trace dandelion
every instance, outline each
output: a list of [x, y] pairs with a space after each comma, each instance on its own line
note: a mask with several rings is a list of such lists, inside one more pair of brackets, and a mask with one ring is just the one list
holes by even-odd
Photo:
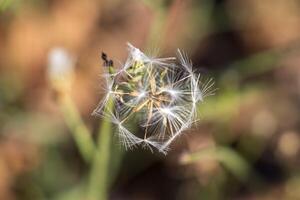
[[[154, 58], [147, 56], [137, 48], [128, 43], [129, 55], [125, 63], [120, 69], [116, 70], [113, 66], [112, 61], [107, 59], [107, 55], [103, 54], [104, 65], [108, 68], [107, 73], [105, 76], [107, 84], [105, 96], [93, 113], [109, 119], [115, 124], [120, 141], [124, 145], [126, 149], [140, 145], [151, 149], [155, 148], [163, 153], [167, 152], [172, 141], [179, 136], [195, 122], [197, 118], [197, 107], [199, 103], [203, 102], [204, 98], [214, 93], [213, 84], [213, 80], [203, 81], [200, 76], [194, 73], [191, 62], [184, 53], [178, 50], [178, 58], [173, 57], [167, 58]], [[114, 100], [114, 108], [110, 109], [105, 106], [109, 99]], [[138, 128], [133, 128], [132, 124], [139, 124]]]

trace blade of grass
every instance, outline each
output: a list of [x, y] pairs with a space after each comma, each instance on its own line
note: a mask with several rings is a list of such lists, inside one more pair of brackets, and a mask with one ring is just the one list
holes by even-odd
[[221, 164], [237, 178], [241, 181], [246, 181], [247, 178], [251, 172], [251, 169], [249, 165], [245, 159], [239, 154], [235, 151], [228, 147], [224, 147], [220, 146], [218, 147], [214, 147], [210, 148], [197, 152], [185, 155], [183, 158], [182, 163], [187, 164], [189, 164], [202, 161], [208, 159], [214, 159], [221, 163]]

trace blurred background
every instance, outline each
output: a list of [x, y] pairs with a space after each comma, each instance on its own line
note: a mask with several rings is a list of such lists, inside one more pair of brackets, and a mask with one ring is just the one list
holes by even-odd
[[102, 62], [100, 58], [102, 50], [117, 64], [125, 61], [127, 54], [126, 41], [141, 49], [164, 56], [173, 56], [178, 48], [187, 52], [199, 72], [208, 77], [214, 77], [218, 89], [215, 95], [208, 98], [199, 108], [201, 118], [200, 122], [173, 143], [167, 156], [141, 148], [125, 151], [114, 136], [112, 141], [107, 185], [109, 200], [184, 200], [205, 199], [266, 200], [273, 199], [296, 200], [300, 199], [300, 36], [300, 1], [296, 0], [126, 0], [72, 0], [0, 0], [0, 200], [42, 200], [85, 199], [83, 191], [90, 172], [90, 165], [84, 160], [79, 151], [57, 100], [57, 92], [49, 81], [49, 52], [57, 46], [73, 57], [74, 73], [69, 95], [95, 141], [101, 119], [90, 115], [103, 95]]

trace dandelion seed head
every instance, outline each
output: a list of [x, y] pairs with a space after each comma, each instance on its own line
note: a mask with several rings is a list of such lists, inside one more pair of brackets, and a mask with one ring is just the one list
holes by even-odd
[[[117, 73], [108, 72], [107, 81], [107, 94], [95, 110], [94, 114], [107, 117], [117, 126], [120, 142], [124, 145], [126, 149], [141, 145], [150, 149], [157, 149], [162, 153], [166, 154], [172, 141], [180, 135], [196, 121], [196, 112], [198, 104], [202, 102], [205, 97], [214, 94], [212, 78], [203, 82], [198, 75], [193, 72], [192, 64], [185, 53], [178, 50], [178, 61], [174, 58], [159, 58], [146, 56], [142, 51], [130, 44], [128, 44], [129, 55], [125, 63]], [[106, 111], [106, 104], [109, 98], [113, 98], [115, 106], [113, 110]], [[132, 128], [132, 124], [137, 124], [143, 132], [136, 132], [137, 128]]]

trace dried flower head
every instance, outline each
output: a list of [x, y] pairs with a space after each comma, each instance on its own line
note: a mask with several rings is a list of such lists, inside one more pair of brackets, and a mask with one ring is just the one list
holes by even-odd
[[[112, 67], [112, 60], [108, 60], [106, 55], [102, 54], [105, 64], [108, 69], [106, 76], [107, 86], [107, 93], [99, 105], [94, 111], [95, 115], [103, 116], [108, 118], [116, 125], [121, 143], [127, 148], [139, 145], [150, 148], [155, 147], [161, 152], [166, 153], [171, 142], [196, 121], [197, 117], [197, 106], [205, 97], [214, 94], [213, 88], [214, 82], [210, 79], [204, 82], [200, 80], [200, 75], [196, 75], [193, 71], [191, 62], [184, 53], [178, 50], [178, 60], [174, 57], [168, 58], [152, 58], [147, 56], [138, 49], [129, 44], [129, 55], [124, 65], [118, 70]], [[114, 106], [112, 110], [105, 106], [110, 99], [114, 101]], [[139, 124], [138, 128], [134, 125]]]

